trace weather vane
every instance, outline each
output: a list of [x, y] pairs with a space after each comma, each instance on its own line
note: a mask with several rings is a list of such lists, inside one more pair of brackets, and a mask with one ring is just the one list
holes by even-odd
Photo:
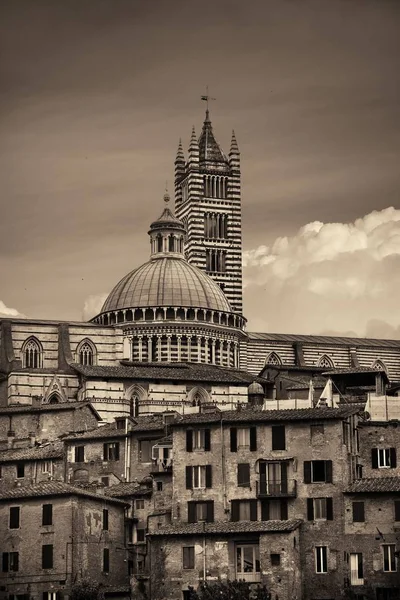
[[202, 95], [201, 98], [201, 100], [206, 101], [206, 109], [208, 113], [209, 107], [209, 101], [215, 100], [217, 99], [209, 96], [209, 92], [208, 85], [206, 87], [206, 95]]

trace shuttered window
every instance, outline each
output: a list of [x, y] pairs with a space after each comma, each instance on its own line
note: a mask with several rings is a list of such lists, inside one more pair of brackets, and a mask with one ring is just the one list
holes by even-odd
[[371, 448], [371, 458], [372, 468], [397, 468], [397, 463], [396, 448]]
[[52, 569], [53, 567], [53, 545], [42, 545], [42, 568], [45, 569]]
[[365, 522], [364, 502], [362, 501], [356, 501], [352, 503], [353, 522]]
[[257, 521], [257, 500], [232, 500], [231, 503], [231, 521]]
[[272, 428], [272, 450], [286, 450], [285, 429], [285, 425], [273, 425]]
[[183, 552], [183, 569], [187, 570], [188, 569], [194, 569], [195, 567], [195, 547], [193, 546], [187, 546], [182, 548]]
[[237, 466], [237, 482], [239, 487], [250, 487], [250, 464], [248, 463], [239, 463]]
[[203, 501], [199, 502], [189, 501], [188, 504], [188, 523], [194, 523], [203, 521], [206, 522], [214, 522], [214, 501]]
[[304, 483], [317, 483], [319, 482], [332, 483], [332, 460], [317, 460], [315, 461], [304, 461]]
[[52, 520], [53, 514], [53, 505], [51, 504], [44, 504], [42, 507], [42, 525], [45, 526], [49, 526], [53, 524], [53, 518]]
[[20, 526], [20, 507], [10, 507], [9, 518], [9, 528], [12, 529], [18, 529]]
[[394, 503], [395, 517], [395, 521], [399, 522], [400, 520], [400, 500], [395, 500]]

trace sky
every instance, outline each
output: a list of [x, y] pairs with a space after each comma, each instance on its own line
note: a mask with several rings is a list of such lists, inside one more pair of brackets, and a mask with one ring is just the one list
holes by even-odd
[[388, 0], [204, 0], [200, 3], [189, 0], [2, 0], [0, 12], [0, 315], [67, 320], [90, 318], [106, 294], [128, 272], [149, 259], [148, 224], [161, 213], [165, 182], [173, 189], [173, 163], [180, 136], [186, 152], [193, 124], [200, 133], [205, 107], [200, 98], [208, 86], [212, 96], [211, 117], [217, 139], [227, 152], [233, 128], [241, 150], [244, 269], [244, 308], [249, 330], [295, 333], [332, 333], [378, 337], [400, 337], [397, 301], [400, 294], [400, 168], [400, 2]]

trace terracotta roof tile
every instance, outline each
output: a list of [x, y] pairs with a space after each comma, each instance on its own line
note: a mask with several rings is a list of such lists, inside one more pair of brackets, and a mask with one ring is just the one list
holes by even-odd
[[346, 491], [348, 493], [385, 493], [400, 492], [400, 477], [381, 477], [377, 478], [367, 478], [358, 480], [354, 482], [349, 487]]
[[301, 524], [303, 520], [288, 520], [284, 521], [276, 520], [268, 521], [250, 521], [202, 523], [180, 523], [172, 524], [154, 531], [149, 535], [154, 536], [185, 535], [214, 534], [260, 533], [290, 532], [298, 528]]
[[64, 402], [57, 404], [42, 404], [38, 406], [26, 405], [13, 405], [6, 407], [0, 407], [0, 414], [28, 413], [47, 412], [52, 412], [72, 410], [78, 410], [87, 406], [92, 411], [98, 420], [101, 420], [100, 416], [90, 402]]
[[152, 488], [147, 488], [142, 486], [136, 482], [124, 482], [109, 487], [105, 489], [104, 494], [108, 496], [115, 497], [140, 497], [150, 495], [152, 494]]
[[93, 439], [105, 439], [122, 438], [127, 436], [125, 429], [116, 429], [116, 422], [113, 423], [108, 423], [104, 425], [101, 425], [96, 428], [84, 432], [72, 433], [68, 434], [63, 440], [68, 441], [80, 440]]
[[116, 499], [99, 494], [88, 492], [80, 488], [61, 482], [51, 481], [53, 482], [44, 482], [33, 485], [15, 488], [0, 492], [0, 501], [4, 501], [16, 499], [53, 496], [69, 496], [71, 495], [87, 497], [102, 502], [115, 502], [121, 505], [126, 505], [126, 503]]
[[64, 453], [63, 450], [63, 444], [56, 443], [38, 447], [24, 448], [0, 451], [0, 463], [4, 463], [20, 461], [24, 461], [47, 460], [55, 458], [62, 458]]
[[266, 333], [248, 332], [249, 340], [255, 340], [277, 342], [286, 342], [290, 343], [299, 342], [324, 345], [329, 344], [342, 346], [363, 347], [396, 348], [400, 348], [400, 340], [377, 339], [328, 336], [305, 335], [297, 334], [286, 334]]

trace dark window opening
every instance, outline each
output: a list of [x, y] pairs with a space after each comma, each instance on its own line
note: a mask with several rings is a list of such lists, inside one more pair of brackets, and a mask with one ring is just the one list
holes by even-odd
[[44, 526], [48, 526], [53, 524], [53, 518], [52, 520], [53, 512], [53, 505], [51, 504], [44, 504], [42, 507], [42, 525]]

